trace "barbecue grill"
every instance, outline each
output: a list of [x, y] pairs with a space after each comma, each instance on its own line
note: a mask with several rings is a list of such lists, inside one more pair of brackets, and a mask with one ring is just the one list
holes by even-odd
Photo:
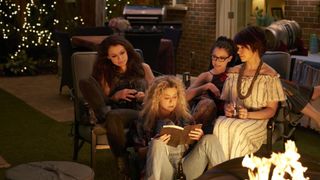
[[[128, 39], [135, 48], [139, 48], [143, 51], [144, 61], [149, 64], [152, 69], [163, 74], [175, 74], [175, 69], [171, 71], [170, 67], [175, 68], [174, 64], [173, 59], [167, 58], [171, 55], [163, 55], [164, 52], [169, 52], [173, 45], [173, 50], [175, 50], [182, 31], [181, 28], [181, 22], [173, 21], [165, 21], [166, 15], [166, 10], [165, 6], [159, 7], [151, 6], [147, 6], [127, 5], [124, 7], [123, 14], [124, 18], [130, 22], [131, 27], [125, 34], [126, 39]], [[167, 45], [166, 40], [161, 40], [162, 38], [166, 38], [171, 40], [173, 44]], [[179, 32], [179, 35], [168, 33], [172, 31]], [[159, 58], [164, 58], [164, 60], [159, 61]], [[161, 42], [165, 45], [161, 47]], [[159, 51], [161, 52], [159, 56]], [[164, 64], [167, 62], [169, 64]]]
[[124, 8], [123, 13], [124, 17], [130, 21], [130, 23], [141, 22], [148, 22], [157, 23], [162, 22], [166, 13], [166, 10], [164, 6], [160, 7], [150, 6], [144, 6], [130, 5], [126, 5]]

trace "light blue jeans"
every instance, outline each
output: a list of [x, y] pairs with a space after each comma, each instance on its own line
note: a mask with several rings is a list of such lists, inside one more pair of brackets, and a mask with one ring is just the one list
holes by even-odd
[[[171, 180], [173, 179], [176, 172], [177, 166], [182, 156], [183, 152], [185, 152], [186, 148], [183, 144], [176, 147], [167, 146], [166, 144], [159, 140], [153, 139], [150, 144], [147, 156], [146, 173], [146, 178], [152, 180], [158, 180], [162, 179]], [[213, 166], [220, 163], [225, 161], [226, 159], [222, 150], [222, 148], [218, 140], [215, 135], [210, 134], [203, 136], [192, 151], [182, 160], [183, 164], [183, 170], [188, 180], [189, 179], [194, 179], [200, 176], [203, 172], [209, 163]]]

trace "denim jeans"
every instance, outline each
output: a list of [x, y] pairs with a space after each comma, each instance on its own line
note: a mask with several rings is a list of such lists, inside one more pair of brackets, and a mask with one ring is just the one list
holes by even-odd
[[166, 179], [170, 180], [173, 179], [179, 161], [181, 160], [182, 156], [186, 149], [185, 145], [179, 145], [176, 147], [169, 146], [167, 145], [163, 142], [161, 140], [153, 139], [150, 144], [149, 147], [147, 155], [146, 174], [146, 178], [149, 179], [155, 180]]
[[[186, 150], [186, 145], [180, 145], [176, 147], [167, 146], [163, 141], [154, 139], [150, 142], [148, 153], [147, 155], [146, 176], [147, 179], [157, 180], [164, 179], [173, 180], [177, 167], [178, 163], [181, 159], [183, 154]], [[183, 169], [187, 179], [194, 179], [200, 176], [203, 172], [209, 163], [213, 166], [225, 161], [226, 159], [222, 150], [222, 148], [218, 140], [215, 135], [209, 134], [211, 135], [204, 135], [201, 139], [196, 145], [193, 150], [186, 155], [182, 160], [183, 164]]]
[[216, 136], [212, 134], [208, 134], [208, 135], [203, 136], [200, 140], [196, 145], [193, 150], [186, 155], [183, 160], [183, 170], [187, 178], [188, 179], [192, 179], [192, 180], [198, 177], [202, 174], [209, 163], [212, 167], [225, 161], [226, 161], [226, 159], [221, 145]]

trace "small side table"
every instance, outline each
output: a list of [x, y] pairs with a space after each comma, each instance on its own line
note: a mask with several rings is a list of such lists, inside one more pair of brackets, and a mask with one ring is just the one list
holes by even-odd
[[24, 164], [18, 165], [9, 169], [5, 172], [5, 176], [7, 180], [24, 180], [28, 179], [55, 180], [76, 180], [74, 179], [81, 180], [94, 180], [94, 171], [88, 166], [79, 163], [66, 161], [42, 161], [40, 162], [32, 162]]

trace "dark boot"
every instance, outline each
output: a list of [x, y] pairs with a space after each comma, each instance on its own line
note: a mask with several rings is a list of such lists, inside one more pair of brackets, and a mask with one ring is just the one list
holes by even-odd
[[132, 178], [130, 178], [129, 163], [128, 156], [122, 156], [117, 158], [117, 163], [119, 175], [119, 179], [124, 180], [128, 180]]

